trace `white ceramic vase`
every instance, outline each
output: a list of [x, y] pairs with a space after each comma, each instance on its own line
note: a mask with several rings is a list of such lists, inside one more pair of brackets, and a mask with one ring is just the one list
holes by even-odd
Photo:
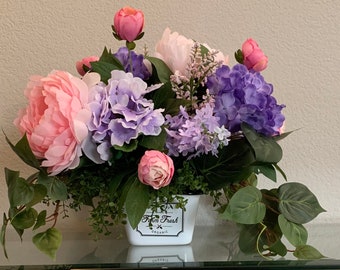
[[197, 212], [199, 204], [200, 195], [183, 195], [184, 198], [188, 200], [186, 206], [185, 205], [186, 210], [178, 209], [174, 206], [177, 203], [173, 203], [173, 207], [169, 207], [165, 212], [156, 212], [159, 218], [152, 220], [152, 228], [149, 227], [150, 218], [152, 211], [147, 209], [141, 221], [135, 229], [133, 229], [128, 222], [126, 228], [127, 236], [130, 244], [138, 246], [173, 245], [185, 245], [190, 244], [192, 240]]

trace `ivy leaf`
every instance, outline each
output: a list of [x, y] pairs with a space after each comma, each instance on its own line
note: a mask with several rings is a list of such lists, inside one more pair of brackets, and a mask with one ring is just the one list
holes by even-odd
[[267, 137], [262, 135], [258, 133], [248, 125], [242, 122], [241, 127], [243, 132], [248, 141], [252, 147], [255, 153], [256, 161], [264, 163], [278, 163], [281, 159], [283, 154], [280, 145], [271, 137]]
[[34, 188], [26, 182], [23, 178], [19, 177], [19, 172], [10, 170], [11, 169], [5, 168], [5, 176], [8, 189], [8, 196], [11, 208], [12, 208], [16, 207], [20, 205], [24, 205], [32, 200], [34, 196]]
[[293, 254], [296, 258], [301, 259], [309, 260], [312, 259], [321, 259], [326, 257], [320, 253], [317, 249], [309, 245], [300, 245], [302, 246], [297, 246], [296, 249]]
[[58, 200], [62, 201], [66, 200], [68, 195], [67, 190], [67, 188], [64, 182], [60, 181], [57, 177], [49, 176], [44, 173], [40, 173], [38, 176], [38, 184], [41, 184], [45, 186], [47, 190], [47, 194], [53, 201], [57, 201]]
[[17, 229], [22, 230], [28, 229], [34, 225], [38, 214], [36, 210], [32, 208], [27, 208], [29, 209], [24, 209], [24, 210], [15, 215], [11, 221], [12, 226]]
[[19, 156], [22, 161], [23, 161], [28, 165], [34, 168], [40, 169], [40, 163], [36, 158], [33, 153], [29, 145], [26, 134], [17, 142], [16, 146], [15, 144], [14, 146], [5, 134], [5, 138], [7, 142], [15, 153]]
[[308, 237], [308, 233], [304, 226], [303, 225], [294, 223], [289, 221], [281, 214], [278, 217], [278, 223], [281, 230], [283, 234], [292, 245], [296, 247], [301, 245], [305, 245], [307, 242]]
[[41, 184], [35, 184], [34, 186], [33, 184], [34, 195], [31, 201], [28, 203], [26, 205], [27, 208], [31, 207], [35, 205], [43, 200], [47, 194], [47, 190], [45, 186]]
[[37, 217], [36, 222], [33, 228], [33, 230], [35, 230], [42, 226], [44, 226], [46, 223], [46, 218], [47, 212], [48, 211], [44, 210], [40, 212]]
[[262, 222], [265, 216], [266, 210], [265, 205], [261, 202], [262, 198], [262, 194], [260, 190], [252, 186], [248, 186], [239, 190], [234, 194], [229, 202], [225, 212], [221, 216], [226, 219], [239, 223], [244, 224], [256, 224]]
[[295, 223], [302, 224], [306, 223], [312, 220], [319, 214], [325, 211], [320, 205], [315, 195], [304, 185], [300, 183], [291, 182], [283, 184], [278, 188], [279, 208], [280, 211], [286, 219], [290, 221]]
[[8, 222], [7, 219], [5, 212], [3, 215], [3, 222], [0, 233], [0, 242], [3, 248], [4, 255], [8, 260], [8, 256], [6, 248], [6, 231]]
[[148, 186], [143, 184], [137, 179], [136, 179], [129, 190], [126, 199], [126, 211], [128, 218], [130, 224], [133, 229], [135, 229], [143, 216], [149, 204], [150, 197], [148, 191], [149, 187]]
[[60, 246], [61, 245], [62, 237], [61, 233], [55, 228], [50, 228], [43, 232], [39, 233], [33, 236], [32, 240], [36, 247], [41, 251], [49, 256], [53, 259], [55, 260], [56, 256], [56, 253]]

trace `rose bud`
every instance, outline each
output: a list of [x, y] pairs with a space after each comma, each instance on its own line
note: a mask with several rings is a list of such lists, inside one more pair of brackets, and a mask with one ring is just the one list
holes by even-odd
[[242, 46], [243, 62], [244, 65], [249, 69], [253, 69], [254, 71], [258, 71], [258, 72], [263, 70], [267, 67], [268, 59], [264, 54], [257, 44], [254, 40], [250, 38], [245, 41]]
[[84, 58], [81, 60], [76, 62], [76, 68], [78, 72], [81, 76], [84, 76], [86, 72], [86, 70], [84, 70], [84, 66], [85, 66], [89, 69], [91, 69], [91, 62], [95, 62], [99, 60], [99, 57], [97, 56], [91, 56]]

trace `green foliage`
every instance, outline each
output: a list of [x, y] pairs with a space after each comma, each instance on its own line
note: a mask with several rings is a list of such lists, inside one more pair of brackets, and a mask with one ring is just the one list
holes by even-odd
[[286, 183], [280, 186], [278, 190], [279, 199], [280, 199], [279, 207], [280, 211], [286, 219], [294, 223], [303, 224], [308, 222], [315, 218], [319, 214], [325, 211], [320, 205], [316, 197], [307, 187], [300, 183]]
[[309, 260], [312, 259], [312, 260], [325, 258], [325, 256], [320, 253], [317, 249], [309, 245], [300, 245], [302, 246], [298, 246], [294, 252], [293, 255], [299, 259]]
[[32, 240], [36, 247], [41, 251], [46, 254], [53, 259], [57, 258], [56, 257], [56, 253], [59, 248], [61, 244], [62, 238], [61, 233], [55, 228], [50, 228], [43, 232], [39, 233], [33, 236]]
[[307, 231], [303, 225], [294, 223], [289, 221], [281, 214], [278, 218], [278, 223], [283, 234], [292, 245], [296, 247], [301, 245], [305, 245], [307, 243], [308, 233]]
[[250, 186], [241, 189], [236, 192], [233, 196], [229, 202], [225, 212], [221, 216], [226, 219], [233, 221], [237, 223], [248, 224], [256, 224], [262, 222], [264, 218], [266, 210], [264, 205], [261, 200], [262, 196], [261, 192], [257, 188]]

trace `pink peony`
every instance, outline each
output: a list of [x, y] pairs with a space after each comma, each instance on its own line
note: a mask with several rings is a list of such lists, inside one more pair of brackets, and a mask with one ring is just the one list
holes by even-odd
[[130, 42], [134, 41], [143, 30], [144, 24], [144, 15], [142, 11], [134, 9], [128, 6], [121, 9], [115, 14], [114, 19], [114, 26], [116, 34], [118, 35], [120, 39], [125, 40]]
[[91, 62], [95, 62], [99, 60], [99, 57], [97, 56], [91, 56], [84, 58], [81, 60], [76, 62], [76, 68], [78, 72], [81, 76], [84, 76], [86, 72], [85, 71], [83, 67], [84, 65], [88, 67], [90, 70], [91, 66]]
[[144, 156], [142, 157], [138, 166], [138, 177], [141, 182], [147, 185], [149, 185], [156, 189], [169, 185], [173, 176], [174, 172], [174, 166], [173, 162], [171, 158], [165, 154], [159, 151], [155, 150], [150, 150], [145, 152]]
[[245, 41], [242, 46], [242, 51], [244, 60], [243, 64], [249, 69], [252, 69], [259, 72], [263, 70], [267, 67], [268, 59], [264, 54], [257, 44], [254, 40], [250, 38]]
[[190, 61], [190, 56], [192, 49], [194, 45], [194, 41], [183, 36], [176, 32], [171, 33], [171, 30], [167, 27], [164, 32], [160, 41], [156, 44], [155, 53], [155, 57], [162, 59], [168, 66], [173, 73], [177, 73], [181, 75], [185, 76], [187, 72], [186, 70]]
[[88, 100], [88, 86], [81, 80], [64, 71], [54, 71], [46, 77], [36, 76], [31, 77], [26, 89], [25, 94], [29, 102], [28, 106], [19, 112], [19, 116], [14, 122], [21, 132], [26, 134], [31, 148], [34, 154], [38, 159], [42, 159], [42, 166], [47, 167], [50, 174], [55, 175], [66, 169], [71, 169], [78, 166], [81, 153], [80, 143], [86, 138], [88, 132], [86, 124], [90, 118], [90, 112], [86, 107]]

